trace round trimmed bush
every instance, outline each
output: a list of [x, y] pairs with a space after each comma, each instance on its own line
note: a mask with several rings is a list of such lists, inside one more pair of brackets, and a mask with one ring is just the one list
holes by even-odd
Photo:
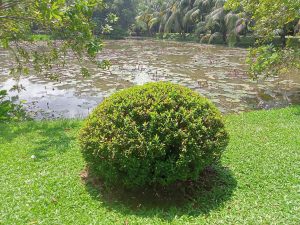
[[208, 100], [186, 87], [166, 82], [156, 82], [130, 88], [118, 92], [105, 99], [89, 116], [80, 132], [80, 145], [89, 168], [109, 184], [115, 184], [127, 187], [135, 187], [147, 185], [168, 185], [177, 181], [196, 180], [203, 169], [219, 159], [228, 142], [228, 136], [225, 130], [219, 110]]

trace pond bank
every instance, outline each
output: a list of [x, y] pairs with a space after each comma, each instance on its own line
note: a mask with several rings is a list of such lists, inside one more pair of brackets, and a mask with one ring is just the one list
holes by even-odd
[[[130, 36], [126, 38], [140, 39], [144, 39], [142, 38], [149, 39], [166, 40], [171, 41], [188, 42], [215, 45], [228, 46], [232, 47], [247, 48], [254, 47], [258, 38], [252, 35], [242, 35], [231, 43], [226, 43], [221, 36], [215, 36], [211, 38], [210, 39], [211, 35], [203, 35], [200, 37], [192, 33], [181, 34], [177, 33], [160, 33], [150, 36]], [[290, 36], [286, 37], [290, 45], [300, 47], [300, 37], [294, 36]], [[272, 43], [272, 44], [276, 46], [280, 46], [282, 45], [281, 41], [282, 41], [280, 36], [276, 36]]]

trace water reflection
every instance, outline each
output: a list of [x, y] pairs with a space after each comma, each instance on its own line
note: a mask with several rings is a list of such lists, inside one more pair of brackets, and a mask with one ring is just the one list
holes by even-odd
[[[113, 65], [110, 70], [102, 71], [91, 65], [89, 66], [93, 74], [92, 78], [84, 79], [78, 75], [80, 67], [76, 62], [69, 59], [72, 63], [60, 71], [65, 75], [59, 83], [35, 76], [24, 77], [18, 82], [27, 88], [19, 93], [11, 91], [10, 95], [18, 95], [20, 99], [27, 100], [27, 107], [34, 112], [36, 118], [51, 117], [84, 117], [107, 96], [116, 91], [127, 87], [152, 81], [169, 81], [187, 86], [197, 91], [212, 100], [224, 112], [237, 112], [260, 108], [280, 107], [295, 103], [300, 103], [300, 74], [290, 74], [284, 77], [274, 78], [264, 82], [258, 82], [250, 81], [246, 75], [244, 61], [246, 54], [246, 50], [237, 48], [231, 48], [220, 46], [202, 45], [194, 43], [168, 42], [151, 40], [123, 40], [119, 41], [107, 41], [105, 50], [99, 57], [112, 60]], [[5, 51], [0, 51], [0, 89], [11, 89], [16, 82], [8, 76], [11, 60]]]

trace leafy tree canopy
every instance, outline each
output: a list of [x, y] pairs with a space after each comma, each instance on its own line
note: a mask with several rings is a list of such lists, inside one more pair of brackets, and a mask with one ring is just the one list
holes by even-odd
[[96, 33], [97, 35], [101, 34], [101, 29], [97, 29], [97, 28], [101, 28], [103, 24], [107, 23], [106, 19], [108, 15], [112, 13], [118, 17], [119, 18], [117, 22], [113, 24], [109, 33], [105, 32], [104, 34], [105, 38], [107, 38], [118, 39], [123, 38], [128, 35], [128, 30], [132, 23], [134, 23], [136, 15], [137, 5], [137, 1], [139, 0], [105, 0], [105, 9], [99, 9], [95, 11], [93, 15], [93, 19], [97, 24]]
[[[258, 37], [257, 43], [259, 47], [253, 48], [250, 51], [248, 62], [250, 65], [250, 72], [253, 78], [257, 78], [261, 75], [267, 76], [285, 73], [289, 70], [300, 69], [300, 55], [299, 44], [295, 44], [291, 41], [287, 41], [287, 35], [291, 35], [299, 32], [300, 20], [300, 0], [228, 0], [225, 5], [227, 9], [237, 10], [246, 12], [254, 22], [252, 28]], [[280, 35], [281, 41], [281, 47], [275, 47], [274, 45], [268, 43], [273, 43], [276, 36]]]
[[[11, 50], [16, 61], [16, 65], [11, 71], [17, 74], [23, 73], [27, 75], [32, 68], [39, 73], [43, 73], [51, 78], [57, 79], [58, 75], [57, 68], [66, 64], [66, 55], [71, 54], [81, 62], [86, 59], [95, 63], [100, 67], [106, 67], [110, 64], [106, 61], [98, 61], [95, 56], [102, 48], [102, 41], [93, 34], [95, 26], [92, 16], [95, 9], [103, 10], [104, 4], [102, 0], [0, 0], [0, 46], [5, 48]], [[49, 40], [46, 42], [38, 42], [31, 37], [34, 32], [47, 34], [62, 41]], [[101, 27], [103, 33], [111, 28], [109, 24], [115, 22], [117, 18], [112, 13], [106, 19], [106, 24]], [[89, 75], [88, 70], [83, 65], [80, 72], [84, 75]]]

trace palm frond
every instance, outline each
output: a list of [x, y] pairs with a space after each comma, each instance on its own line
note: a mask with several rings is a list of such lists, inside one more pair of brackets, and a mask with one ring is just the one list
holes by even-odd
[[238, 19], [239, 21], [239, 17], [238, 15], [231, 12], [227, 13], [229, 14], [226, 14], [225, 18], [224, 18], [226, 26], [228, 33], [234, 31], [235, 31], [235, 30], [237, 23]]
[[184, 15], [182, 24], [183, 24], [184, 27], [186, 27], [188, 23], [193, 21], [192, 16], [193, 13], [197, 10], [198, 10], [197, 8], [193, 8], [190, 10]]
[[204, 22], [201, 22], [197, 23], [195, 31], [196, 34], [198, 35], [206, 33], [207, 29], [206, 28], [206, 23]]

